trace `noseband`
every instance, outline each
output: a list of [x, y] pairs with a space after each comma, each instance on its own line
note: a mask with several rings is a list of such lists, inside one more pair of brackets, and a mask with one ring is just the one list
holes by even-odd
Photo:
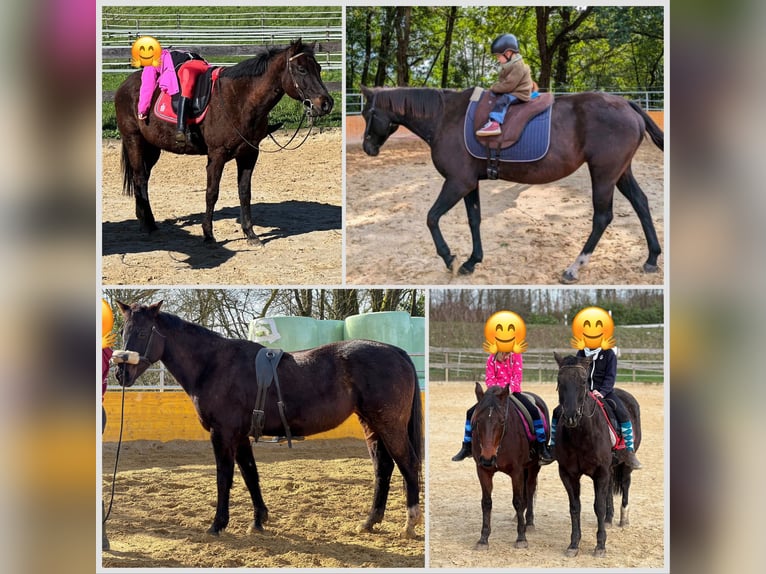
[[[584, 414], [585, 397], [592, 394], [587, 390], [587, 371], [584, 366], [577, 364], [579, 365], [565, 365], [560, 367], [560, 371], [564, 369], [570, 369], [574, 368], [583, 372], [584, 374], [586, 388], [586, 392], [582, 402], [578, 402], [575, 414], [576, 421], [578, 422], [582, 416], [586, 416], [586, 418], [591, 418], [595, 413], [598, 407], [598, 402], [594, 399], [593, 409], [590, 414]], [[560, 385], [557, 380], [557, 385], [556, 390], [558, 391]]]
[[[368, 109], [369, 118], [366, 123], [365, 130], [363, 136], [363, 140], [367, 140], [371, 138], [370, 133], [369, 133], [374, 119], [376, 110], [375, 106], [378, 94], [378, 92], [375, 92], [372, 99], [369, 110]], [[384, 129], [385, 134], [390, 130], [392, 123], [389, 118], [385, 131]]]
[[301, 56], [307, 55], [307, 52], [301, 52], [287, 59], [286, 63], [286, 67], [294, 86], [297, 91], [306, 110], [306, 114], [310, 119], [313, 119], [312, 111], [316, 109], [312, 101], [305, 94], [299, 85], [292, 67], [291, 65], [292, 61]]
[[[146, 344], [143, 352], [139, 354], [139, 364], [144, 364], [150, 365], [160, 359], [159, 356], [157, 359], [151, 360], [148, 356], [152, 348], [152, 345], [154, 341], [154, 336], [156, 335], [164, 341], [167, 338], [157, 330], [156, 326], [152, 325], [150, 333]], [[143, 332], [139, 334], [138, 339], [142, 338]], [[143, 331], [145, 332], [145, 328]]]
[[[505, 411], [505, 415], [501, 422], [502, 426], [502, 430], [501, 434], [496, 451], [495, 457], [494, 467], [497, 467], [497, 454], [499, 454], [502, 446], [502, 442], [507, 430], [508, 420], [510, 409], [510, 398], [506, 397]], [[494, 407], [495, 406], [490, 406], [487, 418], [491, 419]]]

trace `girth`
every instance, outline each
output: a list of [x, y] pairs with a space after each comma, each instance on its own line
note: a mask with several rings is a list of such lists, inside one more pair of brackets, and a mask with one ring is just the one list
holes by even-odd
[[288, 447], [292, 449], [292, 434], [285, 415], [285, 407], [282, 397], [277, 371], [277, 367], [284, 351], [280, 349], [263, 348], [256, 354], [255, 365], [257, 384], [257, 391], [255, 404], [252, 416], [251, 428], [248, 434], [257, 442], [262, 434], [265, 423], [265, 407], [268, 390], [273, 381], [276, 387], [278, 412], [287, 437]]

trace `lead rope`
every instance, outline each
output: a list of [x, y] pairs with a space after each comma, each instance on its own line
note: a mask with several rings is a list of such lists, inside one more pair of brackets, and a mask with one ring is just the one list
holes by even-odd
[[[123, 385], [122, 390], [120, 420], [120, 428], [113, 472], [110, 491], [110, 498], [108, 507], [102, 519], [102, 525], [105, 524], [107, 519], [110, 515], [112, 509], [115, 491], [116, 477], [121, 446], [123, 436], [124, 422], [125, 387]], [[103, 440], [102, 442], [102, 449], [103, 447]]]

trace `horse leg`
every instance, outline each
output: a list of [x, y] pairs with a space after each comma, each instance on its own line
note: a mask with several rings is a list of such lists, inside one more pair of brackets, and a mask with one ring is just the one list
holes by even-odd
[[651, 216], [647, 197], [633, 176], [631, 167], [629, 166], [617, 181], [617, 187], [622, 194], [627, 198], [637, 214], [641, 223], [647, 242], [649, 253], [648, 257], [643, 267], [645, 272], [655, 272], [658, 270], [657, 259], [661, 252], [661, 248], [657, 236]]
[[252, 449], [248, 439], [238, 445], [236, 455], [236, 461], [239, 467], [245, 483], [250, 493], [254, 508], [254, 521], [252, 525], [251, 530], [263, 531], [263, 523], [267, 522], [268, 518], [268, 510], [263, 500], [259, 482], [259, 477]]
[[146, 143], [140, 135], [125, 137], [122, 144], [122, 157], [124, 177], [124, 190], [135, 197], [135, 215], [139, 222], [141, 230], [150, 233], [158, 229], [150, 204], [148, 192], [148, 183], [152, 169], [160, 157], [161, 149]]
[[526, 506], [526, 530], [534, 530], [535, 526], [534, 521], [534, 502], [540, 468], [539, 464], [535, 461], [531, 466], [525, 469], [525, 484]]
[[486, 469], [477, 465], [477, 472], [482, 491], [481, 507], [482, 509], [482, 526], [480, 538], [474, 547], [478, 550], [488, 550], [488, 538], [491, 532], [491, 526], [492, 498], [494, 469]]
[[525, 516], [527, 508], [526, 486], [524, 476], [524, 469], [515, 468], [513, 473], [512, 480], [513, 495], [512, 500], [513, 506], [516, 512], [517, 526], [517, 537], [515, 544], [515, 548], [528, 548], [528, 543], [526, 539], [526, 527]]
[[601, 469], [595, 473], [593, 477], [594, 487], [594, 509], [597, 519], [597, 544], [594, 550], [594, 556], [599, 557], [603, 557], [606, 552], [605, 546], [607, 535], [605, 527], [605, 520], [607, 504], [607, 498], [612, 496], [609, 490], [610, 482], [609, 474], [611, 470], [607, 469]]
[[207, 173], [206, 206], [206, 210], [202, 221], [203, 237], [204, 242], [211, 243], [215, 241], [212, 228], [213, 215], [216, 203], [218, 199], [220, 182], [225, 163], [225, 159], [220, 155], [209, 155], [206, 169]]
[[211, 441], [213, 446], [216, 462], [217, 496], [217, 504], [215, 517], [213, 522], [207, 532], [216, 536], [227, 527], [229, 520], [229, 504], [230, 490], [233, 482], [234, 462], [234, 455], [232, 447], [229, 445], [220, 432], [213, 429], [211, 432]]
[[[447, 212], [463, 197], [472, 192], [465, 185], [453, 179], [446, 179], [439, 195], [427, 214], [427, 225], [431, 233], [432, 237], [437, 253], [443, 260], [449, 270], [453, 270], [453, 264], [455, 256], [451, 254], [450, 249], [445, 240], [439, 227], [439, 219]], [[478, 224], [476, 234], [478, 235]]]
[[592, 187], [594, 214], [592, 220], [592, 230], [582, 250], [574, 262], [566, 269], [561, 278], [561, 282], [567, 284], [577, 282], [579, 269], [587, 264], [595, 248], [607, 226], [611, 223], [614, 214], [612, 209], [614, 189], [615, 184], [614, 180], [602, 175], [590, 165], [590, 171], [592, 182]]
[[366, 520], [360, 527], [360, 531], [372, 532], [374, 525], [382, 521], [385, 513], [390, 486], [390, 481], [394, 467], [394, 462], [382, 440], [367, 427], [366, 432], [367, 436], [366, 441], [373, 465], [375, 476], [373, 503]]
[[621, 502], [619, 527], [629, 526], [629, 491], [631, 483], [631, 479], [632, 469], [623, 464], [623, 471], [621, 479], [621, 491], [622, 495]]
[[468, 218], [469, 227], [471, 232], [472, 240], [472, 255], [461, 266], [459, 270], [459, 274], [469, 274], [473, 273], [475, 265], [483, 260], [483, 251], [481, 243], [480, 230], [481, 215], [478, 184], [476, 188], [464, 197], [464, 201]]
[[255, 246], [262, 246], [263, 244], [253, 230], [251, 200], [251, 182], [255, 164], [258, 158], [258, 151], [254, 149], [253, 154], [242, 155], [236, 158], [237, 167], [238, 189], [241, 213], [241, 224], [243, 231], [247, 238], [249, 244]]
[[571, 524], [571, 533], [570, 544], [566, 551], [567, 557], [575, 557], [579, 552], [579, 543], [581, 538], [580, 515], [581, 510], [580, 495], [580, 475], [574, 475], [564, 472], [559, 464], [559, 474], [568, 496]]

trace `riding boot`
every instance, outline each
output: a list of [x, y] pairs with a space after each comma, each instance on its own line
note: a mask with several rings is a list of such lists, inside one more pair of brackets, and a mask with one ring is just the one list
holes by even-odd
[[638, 460], [635, 453], [633, 434], [632, 421], [620, 422], [622, 436], [625, 443], [625, 451], [623, 455], [623, 461], [626, 465], [635, 470], [642, 468], [642, 464]]
[[190, 98], [180, 97], [179, 99], [177, 113], [177, 129], [175, 139], [177, 143], [186, 143], [186, 120], [189, 109], [191, 106]]
[[550, 464], [553, 460], [547, 446], [547, 438], [542, 420], [536, 418], [533, 423], [535, 434], [537, 439], [535, 443], [536, 447], [536, 451], [541, 465], [545, 465]]
[[461, 461], [472, 456], [472, 442], [463, 442], [460, 449], [457, 454], [452, 457], [451, 461]]

